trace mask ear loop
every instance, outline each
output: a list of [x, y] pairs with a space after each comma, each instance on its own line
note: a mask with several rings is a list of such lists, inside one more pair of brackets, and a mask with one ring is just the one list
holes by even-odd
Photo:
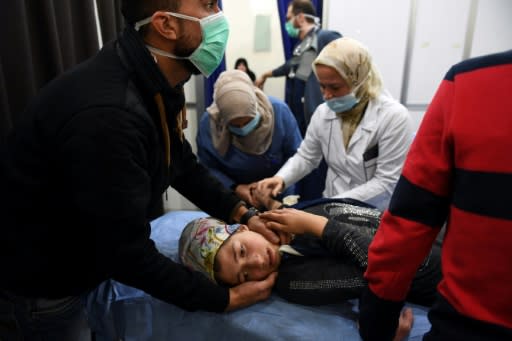
[[357, 92], [362, 86], [370, 77], [370, 75], [371, 71], [370, 70], [363, 80], [358, 84], [351, 89], [351, 93], [359, 100], [359, 98], [357, 96]]
[[141, 27], [150, 23], [152, 19], [152, 16], [147, 18], [136, 22], [134, 26], [134, 29], [137, 31], [139, 31], [140, 27]]
[[304, 16], [310, 18], [314, 20], [315, 27], [316, 26], [321, 26], [321, 23], [320, 18], [309, 14], [305, 14], [303, 13]]

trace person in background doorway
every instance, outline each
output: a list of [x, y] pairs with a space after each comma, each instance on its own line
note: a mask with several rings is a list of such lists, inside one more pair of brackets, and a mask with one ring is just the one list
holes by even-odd
[[238, 58], [235, 63], [234, 69], [235, 68], [236, 70], [240, 70], [248, 74], [249, 77], [253, 83], [256, 81], [256, 76], [254, 72], [249, 68], [247, 60], [244, 58]]
[[[247, 74], [239, 70], [224, 71], [219, 77], [214, 88], [214, 102], [203, 115], [199, 125], [199, 129], [196, 140], [200, 162], [208, 168], [223, 183], [225, 187], [233, 189], [239, 197], [254, 206], [258, 205], [252, 198], [252, 191], [256, 186], [257, 181], [272, 175], [295, 153], [302, 140], [297, 123], [286, 103], [276, 98], [266, 95], [258, 88], [253, 85]], [[292, 187], [283, 192], [283, 196], [294, 194], [294, 188]]]
[[231, 222], [245, 222], [252, 229], [259, 229], [276, 243], [280, 238], [267, 229], [259, 217], [251, 215], [246, 205], [232, 192], [228, 190], [198, 162], [183, 134], [185, 123], [183, 86], [194, 73], [208, 76], [216, 69], [223, 57], [229, 30], [228, 24], [216, 1], [192, 0], [123, 0], [121, 6], [127, 26], [118, 39], [107, 44], [95, 56], [54, 80], [41, 90], [0, 148], [0, 270], [0, 340], [90, 340], [90, 335], [81, 297], [104, 281], [111, 278], [187, 310], [229, 311], [269, 298], [276, 275], [271, 273], [265, 280], [248, 282], [233, 288], [221, 287], [159, 253], [150, 237], [150, 213], [169, 184], [204, 211]]
[[429, 249], [442, 227], [446, 224], [441, 261], [443, 276], [438, 288], [439, 296], [428, 314], [432, 329], [423, 337], [424, 341], [499, 341], [512, 340], [512, 216], [510, 204], [512, 185], [512, 90], [512, 49], [505, 52], [473, 58], [452, 66], [445, 76], [429, 106], [413, 143], [391, 201], [369, 250], [368, 267], [365, 276], [369, 284], [360, 302], [360, 334], [364, 340], [391, 340], [397, 318], [417, 267]]
[[316, 15], [315, 7], [310, 0], [294, 0], [288, 5], [286, 29], [287, 33], [293, 38], [298, 38], [299, 40], [293, 51], [293, 57], [280, 66], [270, 71], [265, 72], [257, 79], [255, 83], [258, 87], [263, 88], [266, 79], [270, 77], [278, 77], [287, 76], [291, 81], [291, 89], [286, 95], [286, 101], [296, 118], [303, 136], [305, 133], [310, 120], [313, 113], [316, 109], [323, 101], [323, 99], [318, 82], [312, 71], [312, 63], [320, 51], [330, 42], [341, 37], [341, 34], [335, 31], [321, 29], [320, 20]]
[[408, 110], [383, 89], [382, 80], [367, 48], [355, 39], [344, 37], [329, 43], [320, 53], [312, 64], [326, 102], [319, 106], [312, 118], [306, 136], [297, 152], [273, 177], [260, 181], [258, 185], [259, 190], [268, 190], [270, 195], [275, 196], [287, 187], [301, 179], [317, 166], [323, 157], [326, 161], [328, 168], [323, 196], [327, 198], [351, 198], [365, 202], [382, 210], [386, 208], [401, 171], [403, 163], [412, 138], [412, 124]]

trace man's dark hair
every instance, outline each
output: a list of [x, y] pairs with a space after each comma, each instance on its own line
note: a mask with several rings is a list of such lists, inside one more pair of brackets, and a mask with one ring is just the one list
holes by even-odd
[[161, 10], [173, 11], [177, 11], [181, 6], [181, 0], [122, 0], [121, 9], [124, 18], [128, 24], [132, 25], [136, 22], [151, 16], [155, 12]]
[[[310, 0], [293, 0], [290, 4], [292, 7], [292, 12], [295, 16], [301, 13], [310, 15], [315, 16], [316, 16], [316, 11], [314, 6]], [[313, 23], [314, 21], [315, 20], [309, 17], [305, 17], [306, 21], [310, 22], [308, 23]]]

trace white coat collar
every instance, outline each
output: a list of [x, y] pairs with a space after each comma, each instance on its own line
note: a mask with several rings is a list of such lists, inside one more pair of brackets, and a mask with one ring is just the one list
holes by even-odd
[[[349, 143], [349, 147], [354, 144], [364, 136], [370, 134], [377, 129], [377, 121], [379, 113], [384, 106], [387, 101], [385, 94], [382, 94], [375, 99], [371, 99], [369, 102], [362, 119], [359, 125], [356, 129]], [[323, 103], [325, 107], [326, 112], [325, 119], [330, 121], [338, 118], [338, 116], [335, 112], [328, 108], [327, 104]]]

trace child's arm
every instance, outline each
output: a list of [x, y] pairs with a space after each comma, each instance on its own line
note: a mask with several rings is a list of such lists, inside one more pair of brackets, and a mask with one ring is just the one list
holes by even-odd
[[321, 238], [323, 232], [328, 220], [327, 218], [321, 216], [298, 210], [289, 208], [284, 208], [261, 213], [260, 216], [262, 219], [267, 220], [267, 227], [271, 229], [296, 234], [303, 234], [308, 233]]

